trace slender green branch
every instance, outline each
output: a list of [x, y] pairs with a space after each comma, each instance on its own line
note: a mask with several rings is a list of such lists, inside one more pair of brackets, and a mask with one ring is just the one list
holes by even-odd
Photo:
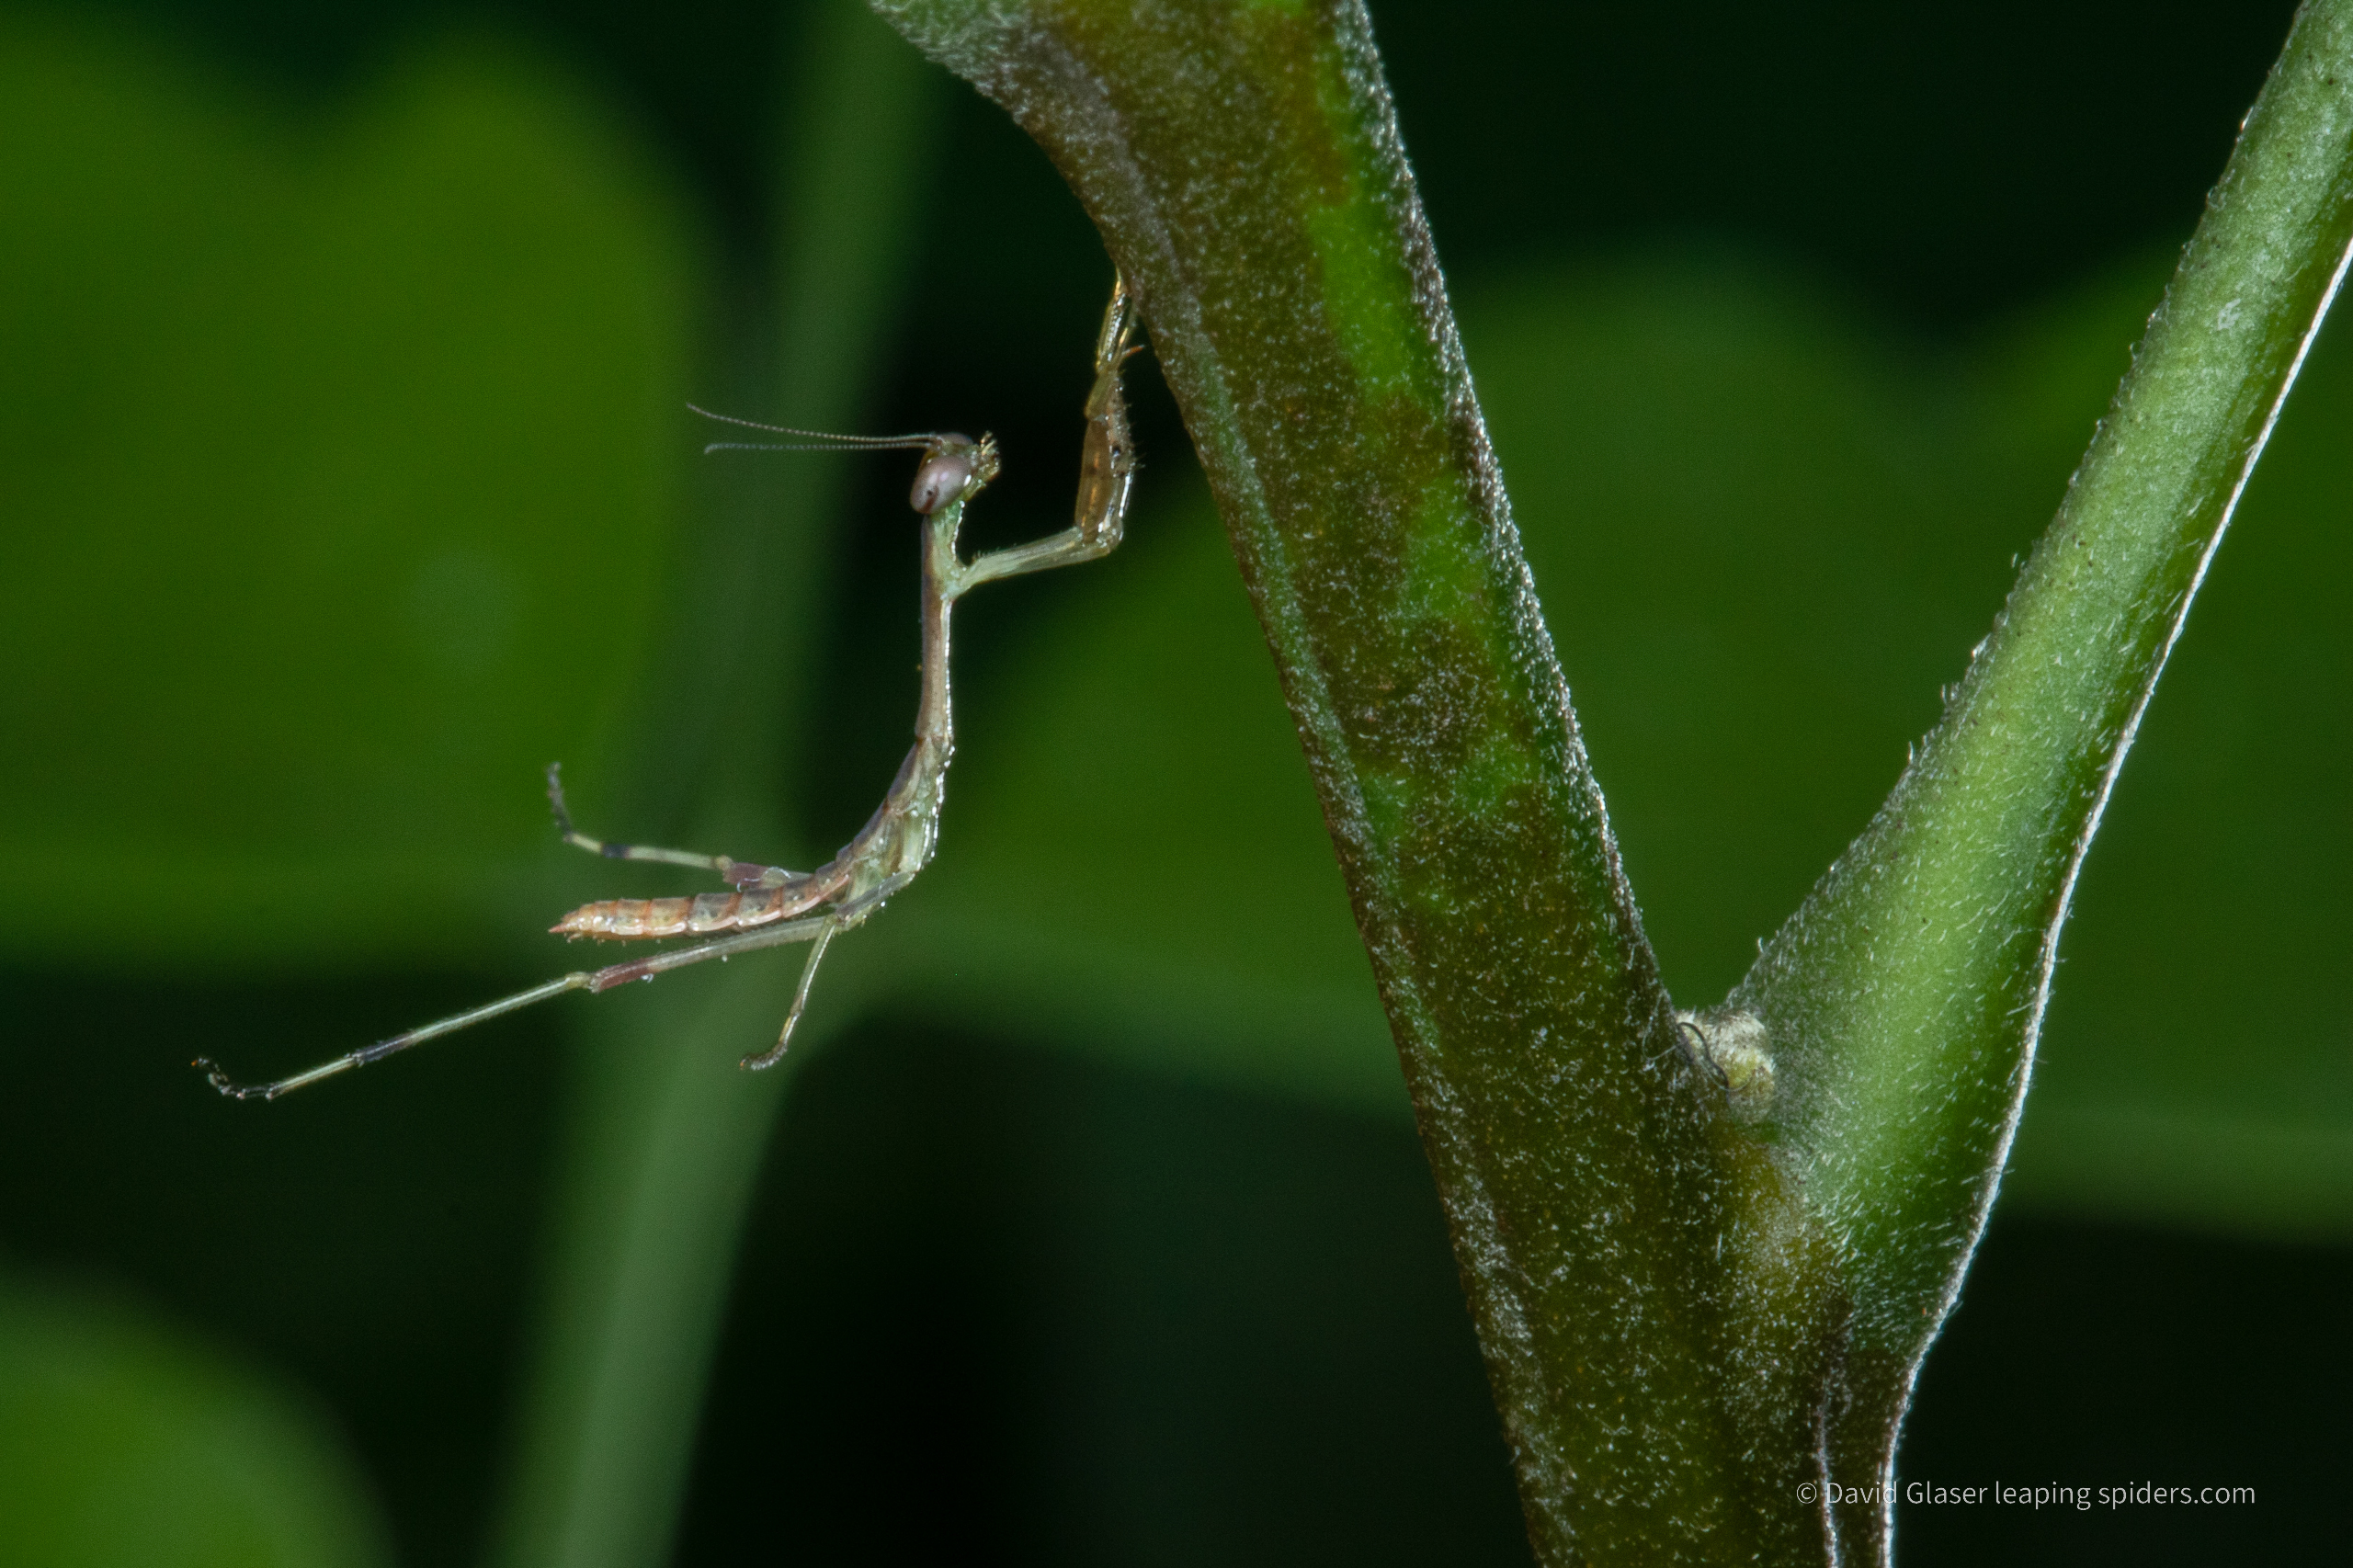
[[[2353, 6], [2325, 0], [2305, 6], [2063, 505], [1933, 732], [1879, 815], [1767, 949], [1731, 1002], [1762, 1017], [1779, 1070], [1773, 1120], [1797, 1166], [1812, 1221], [1836, 1242], [1856, 1310], [1833, 1470], [1862, 1488], [1889, 1475], [1894, 1433], [1919, 1359], [1950, 1306], [1993, 1198], [2023, 1099], [2069, 899], [2084, 857], [2165, 662], [2346, 267], [2353, 236]], [[1865, 1536], [1884, 1528], [1885, 1507], [1873, 1502], [1847, 1523]]]

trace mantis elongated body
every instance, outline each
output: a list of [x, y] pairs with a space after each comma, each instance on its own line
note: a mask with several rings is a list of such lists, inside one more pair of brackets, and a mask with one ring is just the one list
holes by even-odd
[[[565, 806], [558, 768], [549, 768], [547, 790], [563, 841], [608, 858], [660, 862], [714, 871], [733, 891], [686, 897], [603, 901], [572, 911], [551, 929], [569, 937], [621, 941], [691, 936], [697, 942], [593, 971], [577, 971], [388, 1039], [276, 1082], [241, 1085], [208, 1059], [195, 1062], [220, 1092], [232, 1097], [271, 1099], [432, 1040], [574, 991], [596, 994], [710, 960], [794, 943], [810, 943], [790, 1007], [775, 1045], [742, 1059], [745, 1069], [766, 1068], [782, 1059], [803, 1009], [818, 966], [834, 937], [862, 923], [913, 881], [933, 857], [953, 741], [949, 664], [950, 612], [959, 597], [984, 582], [1100, 558], [1120, 543], [1136, 463], [1120, 377], [1138, 324], [1125, 282], [1116, 279], [1097, 342], [1074, 523], [1061, 533], [965, 561], [956, 544], [964, 506], [995, 478], [1000, 464], [994, 440], [948, 433], [891, 437], [846, 437], [728, 420], [774, 433], [812, 437], [819, 449], [913, 448], [923, 453], [909, 500], [925, 527], [921, 590], [922, 682], [913, 746], [873, 816], [830, 862], [808, 873], [696, 852], [604, 842], [577, 831]], [[753, 443], [714, 443], [711, 449], [754, 447]]]

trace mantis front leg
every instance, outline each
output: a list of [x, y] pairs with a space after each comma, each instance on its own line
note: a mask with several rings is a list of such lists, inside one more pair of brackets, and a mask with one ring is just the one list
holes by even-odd
[[1120, 374], [1126, 359], [1141, 347], [1132, 341], [1137, 325], [1133, 299], [1122, 279], [1117, 278], [1102, 323], [1096, 351], [1096, 378], [1086, 406], [1086, 428], [1083, 445], [1080, 480], [1072, 528], [1044, 539], [984, 554], [963, 565], [954, 583], [944, 587], [951, 599], [983, 582], [1097, 559], [1110, 552], [1122, 540], [1126, 511], [1137, 463]]

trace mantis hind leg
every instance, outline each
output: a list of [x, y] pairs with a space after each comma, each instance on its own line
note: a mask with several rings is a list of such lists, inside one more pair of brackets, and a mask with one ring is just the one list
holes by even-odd
[[837, 919], [828, 916], [816, 935], [805, 958], [791, 1006], [776, 1043], [766, 1051], [747, 1055], [741, 1059], [739, 1065], [746, 1071], [760, 1071], [776, 1065], [787, 1053], [791, 1037], [803, 1011], [819, 964], [840, 925]]
[[873, 889], [845, 901], [817, 923], [810, 951], [806, 957], [790, 1010], [775, 1046], [743, 1058], [739, 1064], [747, 1071], [760, 1071], [774, 1066], [784, 1058], [807, 1001], [817, 969], [835, 935], [861, 923], [888, 899], [913, 881], [915, 872], [906, 871], [893, 876]]

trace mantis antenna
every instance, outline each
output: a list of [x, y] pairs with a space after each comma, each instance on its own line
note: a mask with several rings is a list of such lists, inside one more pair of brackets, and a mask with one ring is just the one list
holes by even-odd
[[1138, 350], [1133, 298], [1117, 278], [1095, 347], [1095, 380], [1087, 400], [1078, 491], [1072, 527], [1047, 538], [964, 560], [956, 542], [964, 506], [997, 475], [1000, 460], [993, 438], [946, 433], [858, 437], [762, 424], [693, 409], [708, 418], [771, 434], [803, 437], [805, 444], [714, 442], [705, 449], [831, 450], [910, 449], [922, 452], [909, 498], [926, 530], [921, 585], [922, 684], [912, 748], [867, 825], [826, 864], [806, 873], [706, 853], [601, 841], [576, 829], [565, 803], [558, 766], [549, 767], [546, 790], [563, 841], [606, 858], [657, 862], [711, 871], [730, 891], [681, 897], [602, 901], [574, 909], [551, 929], [568, 937], [627, 942], [686, 937], [689, 943], [592, 971], [576, 971], [407, 1031], [275, 1082], [241, 1085], [206, 1058], [194, 1063], [224, 1096], [269, 1100], [438, 1038], [577, 990], [596, 994], [708, 960], [797, 942], [810, 944], [791, 1004], [775, 1045], [742, 1059], [746, 1070], [771, 1067], [785, 1055], [823, 956], [835, 937], [861, 924], [914, 879], [934, 856], [953, 740], [949, 674], [950, 611], [962, 594], [984, 582], [1098, 559], [1120, 542], [1136, 462], [1120, 376], [1126, 358]]

